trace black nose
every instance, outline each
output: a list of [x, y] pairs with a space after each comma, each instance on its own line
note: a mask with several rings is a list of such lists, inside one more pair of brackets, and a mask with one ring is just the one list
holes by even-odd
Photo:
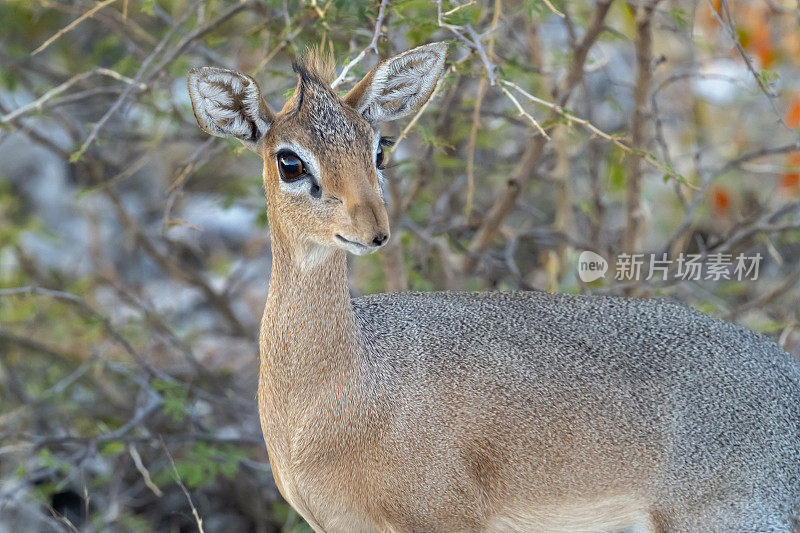
[[385, 243], [388, 238], [387, 234], [381, 233], [375, 236], [373, 240], [373, 245], [378, 246], [380, 246]]

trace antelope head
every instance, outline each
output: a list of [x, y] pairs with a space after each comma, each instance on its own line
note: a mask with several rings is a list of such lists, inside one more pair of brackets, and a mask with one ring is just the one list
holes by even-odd
[[277, 114], [268, 108], [255, 79], [238, 72], [208, 66], [190, 71], [188, 85], [195, 117], [201, 129], [215, 136], [236, 138], [263, 158], [263, 176], [273, 240], [279, 238], [290, 246], [295, 257], [303, 262], [311, 254], [325, 253], [337, 247], [359, 255], [374, 252], [386, 243], [390, 235], [382, 187], [383, 147], [391, 143], [379, 133], [379, 124], [414, 113], [428, 100], [443, 70], [447, 47], [445, 43], [434, 43], [416, 48], [380, 62], [344, 96], [340, 97], [330, 86], [335, 68], [318, 53], [311, 52], [293, 66], [299, 79], [294, 94]]

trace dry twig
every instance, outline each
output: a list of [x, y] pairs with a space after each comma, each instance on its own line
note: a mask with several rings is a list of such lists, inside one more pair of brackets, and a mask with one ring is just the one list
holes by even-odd
[[42, 51], [59, 38], [76, 27], [85, 19], [89, 18], [102, 8], [116, 1], [117, 0], [104, 0], [92, 8], [52, 36], [49, 38], [32, 52], [31, 55], [36, 55]]

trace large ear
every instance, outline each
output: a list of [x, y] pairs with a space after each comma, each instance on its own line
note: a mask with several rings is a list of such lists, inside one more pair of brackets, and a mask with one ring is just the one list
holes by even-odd
[[258, 143], [265, 134], [273, 121], [273, 114], [266, 105], [257, 82], [249, 76], [230, 70], [210, 67], [194, 68], [189, 72], [188, 87], [194, 113], [199, 127], [207, 133], [220, 137], [234, 137], [242, 141], [248, 148], [255, 150]]
[[363, 115], [368, 122], [375, 123], [394, 120], [409, 114], [420, 108], [430, 97], [439, 78], [443, 72], [447, 48], [447, 43], [439, 42], [414, 48], [377, 64], [345, 97], [344, 101]]

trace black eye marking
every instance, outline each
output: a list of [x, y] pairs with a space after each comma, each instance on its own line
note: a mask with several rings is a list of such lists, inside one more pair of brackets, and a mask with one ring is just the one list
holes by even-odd
[[289, 182], [295, 181], [305, 175], [306, 175], [305, 166], [300, 158], [293, 152], [287, 150], [283, 150], [276, 155], [280, 175], [283, 180]]
[[314, 198], [318, 199], [321, 198], [322, 192], [321, 193], [321, 188], [316, 182], [312, 182], [310, 190], [310, 195]]
[[389, 147], [393, 146], [395, 142], [393, 138], [384, 136], [382, 136], [379, 141], [378, 148], [375, 159], [375, 164], [378, 169], [384, 169], [384, 154], [383, 147], [385, 146]]

